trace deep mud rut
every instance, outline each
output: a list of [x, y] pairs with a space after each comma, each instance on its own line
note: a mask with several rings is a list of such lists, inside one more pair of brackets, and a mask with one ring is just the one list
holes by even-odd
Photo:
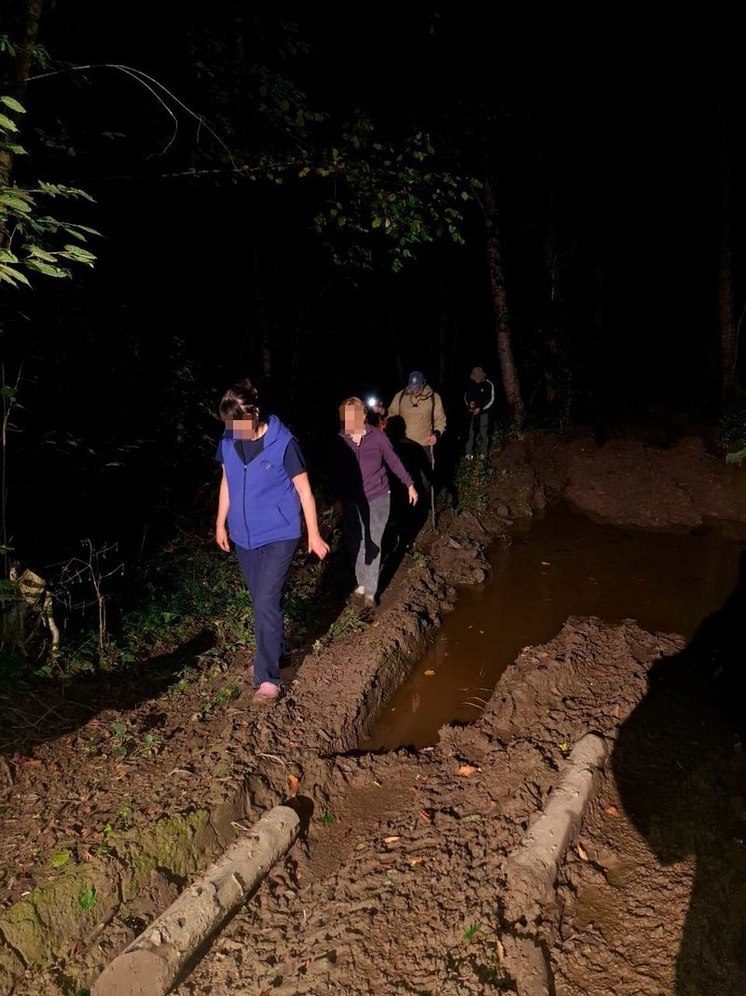
[[[481, 993], [516, 989], [503, 944], [515, 932], [532, 936], [545, 953], [555, 994], [746, 994], [746, 876], [743, 777], [738, 724], [722, 706], [738, 691], [714, 675], [736, 646], [738, 609], [707, 627], [686, 653], [683, 638], [646, 633], [632, 622], [612, 627], [597, 619], [571, 618], [556, 638], [541, 647], [527, 648], [506, 672], [479, 721], [468, 727], [444, 728], [432, 749], [359, 756], [354, 750], [375, 714], [454, 597], [453, 584], [480, 581], [485, 569], [479, 546], [507, 529], [508, 520], [565, 493], [578, 508], [623, 524], [640, 523], [645, 503], [654, 508], [644, 525], [662, 525], [668, 507], [675, 524], [692, 525], [713, 514], [735, 519], [742, 514], [737, 480], [690, 440], [662, 455], [630, 442], [599, 448], [586, 439], [565, 445], [529, 438], [500, 455], [505, 472], [482, 523], [467, 516], [444, 524], [448, 534], [432, 546], [427, 564], [407, 563], [388, 592], [379, 619], [305, 659], [289, 697], [269, 714], [256, 715], [239, 696], [228, 714], [208, 718], [198, 748], [175, 720], [174, 747], [183, 737], [197, 785], [183, 790], [172, 759], [147, 765], [161, 812], [168, 812], [169, 793], [179, 792], [183, 808], [245, 795], [246, 815], [233, 832], [288, 795], [288, 773], [299, 776], [298, 803], [309, 818], [305, 835], [215, 941], [177, 992], [186, 993]], [[587, 732], [600, 733], [612, 753], [577, 840], [567, 855], [555, 893], [538, 920], [509, 925], [501, 913], [505, 858], [546, 803], [572, 745]], [[13, 993], [63, 993], [85, 985], [177, 892], [184, 880], [156, 873], [138, 901], [116, 910], [87, 937], [59, 956], [57, 969], [27, 972]], [[124, 794], [121, 780], [112, 779], [91, 802], [111, 814]]]
[[177, 990], [180, 994], [225, 993], [481, 993], [515, 988], [501, 958], [502, 942], [511, 929], [500, 917], [505, 855], [517, 844], [558, 778], [568, 746], [592, 728], [613, 744], [612, 758], [581, 833], [564, 865], [557, 899], [528, 931], [545, 945], [556, 993], [744, 993], [746, 950], [743, 944], [746, 859], [733, 806], [738, 761], [733, 734], [711, 700], [692, 708], [688, 690], [667, 688], [646, 700], [648, 670], [660, 658], [683, 669], [680, 638], [649, 635], [631, 623], [611, 628], [597, 620], [570, 619], [559, 636], [544, 647], [527, 649], [507, 674], [487, 713], [473, 727], [446, 730], [434, 751], [337, 759], [330, 773], [334, 823], [313, 820], [308, 839], [235, 918], [191, 977]]

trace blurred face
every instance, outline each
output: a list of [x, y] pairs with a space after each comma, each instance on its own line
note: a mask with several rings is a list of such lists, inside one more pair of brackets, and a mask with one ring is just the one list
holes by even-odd
[[364, 427], [365, 415], [364, 410], [357, 406], [345, 406], [344, 411], [344, 431], [348, 434], [355, 434], [363, 432]]
[[248, 415], [241, 419], [229, 420], [228, 425], [232, 432], [234, 438], [250, 440], [256, 438], [256, 433], [258, 425], [257, 415]]
[[414, 397], [419, 397], [423, 390], [423, 386], [421, 385], [417, 387], [410, 387], [407, 389], [409, 394]]

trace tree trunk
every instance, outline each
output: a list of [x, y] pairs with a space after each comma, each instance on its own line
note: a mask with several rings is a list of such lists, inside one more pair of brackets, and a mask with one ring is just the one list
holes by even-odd
[[25, 0], [21, 32], [18, 42], [16, 62], [17, 97], [22, 97], [31, 72], [32, 61], [38, 38], [39, 26], [43, 8], [43, 0]]
[[737, 384], [737, 332], [734, 311], [732, 225], [731, 221], [732, 207], [732, 190], [729, 121], [725, 108], [721, 105], [719, 109], [720, 147], [719, 255], [717, 316], [718, 328], [718, 386], [721, 400], [726, 400], [734, 394]]
[[444, 289], [444, 283], [441, 284], [438, 296], [438, 305], [439, 309], [438, 320], [438, 344], [437, 371], [438, 381], [441, 390], [446, 389], [450, 370], [449, 357], [449, 349], [450, 335], [447, 296]]
[[513, 354], [504, 272], [503, 268], [497, 204], [492, 173], [486, 169], [483, 193], [483, 204], [487, 244], [487, 252], [492, 303], [494, 313], [502, 382], [511, 418], [512, 424], [520, 424], [524, 417], [524, 407], [518, 375]]

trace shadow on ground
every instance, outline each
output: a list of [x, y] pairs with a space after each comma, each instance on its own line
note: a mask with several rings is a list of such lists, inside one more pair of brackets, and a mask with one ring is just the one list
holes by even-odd
[[172, 653], [152, 657], [141, 663], [128, 665], [124, 670], [77, 674], [67, 678], [51, 677], [20, 680], [0, 690], [0, 753], [23, 750], [70, 732], [84, 725], [100, 711], [112, 709], [124, 712], [136, 708], [147, 700], [156, 699], [181, 678], [187, 668], [199, 665], [199, 656], [215, 647], [215, 634], [205, 629]]
[[650, 673], [648, 693], [621, 729], [612, 758], [613, 771], [626, 812], [659, 860], [668, 865], [694, 855], [697, 868], [676, 965], [676, 996], [741, 996], [746, 990], [746, 781], [744, 777], [743, 749], [746, 732], [746, 553], [742, 553], [740, 580], [721, 610], [706, 618], [683, 653], [658, 661]]

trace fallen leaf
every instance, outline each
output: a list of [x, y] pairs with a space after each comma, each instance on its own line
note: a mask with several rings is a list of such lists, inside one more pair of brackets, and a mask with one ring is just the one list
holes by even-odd
[[410, 860], [410, 865], [414, 867], [425, 860], [423, 856], [413, 856]]
[[579, 843], [576, 848], [578, 855], [582, 861], [586, 862], [589, 860], [587, 852], [584, 849]]
[[297, 795], [299, 787], [299, 779], [292, 773], [287, 773], [287, 779], [290, 797], [294, 797]]
[[617, 807], [613, 805], [609, 805], [603, 810], [608, 815], [616, 818], [620, 815], [619, 811]]
[[435, 674], [435, 670], [429, 669], [424, 671], [424, 675], [427, 676], [432, 676]]
[[618, 703], [613, 710], [613, 715], [614, 717], [618, 718], [620, 714], [620, 707]]
[[431, 817], [423, 810], [424, 811], [420, 811], [419, 815], [427, 822], [431, 822]]
[[399, 836], [393, 835], [395, 836], [389, 836], [385, 838], [384, 839], [384, 843], [388, 845], [396, 842], [400, 840]]
[[479, 768], [468, 764], [464, 764], [459, 767], [458, 772], [459, 775], [465, 777], [470, 777], [476, 773], [480, 770]]
[[541, 561], [541, 565], [544, 566], [551, 566], [551, 562], [543, 561]]
[[476, 822], [481, 820], [482, 818], [481, 814], [475, 813], [466, 815], [463, 819], [463, 822]]

